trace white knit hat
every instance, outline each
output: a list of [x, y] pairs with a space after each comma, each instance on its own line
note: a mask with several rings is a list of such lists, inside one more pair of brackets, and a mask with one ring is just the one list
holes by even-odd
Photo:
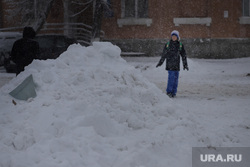
[[175, 35], [176, 37], [177, 35], [178, 41], [180, 39], [179, 32], [176, 30], [175, 30], [171, 32], [171, 36]]

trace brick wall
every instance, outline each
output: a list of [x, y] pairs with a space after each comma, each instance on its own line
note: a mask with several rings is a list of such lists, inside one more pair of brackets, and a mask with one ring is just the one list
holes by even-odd
[[[121, 18], [121, 0], [116, 1], [112, 1], [114, 12], [114, 17], [103, 19], [102, 29], [105, 33], [105, 40], [110, 41], [120, 47], [123, 52], [143, 52], [147, 56], [160, 56], [164, 45], [169, 39], [172, 30], [178, 30], [187, 51], [188, 57], [203, 58], [225, 58], [248, 57], [250, 56], [250, 24], [240, 24], [239, 20], [242, 15], [242, 0], [160, 0], [149, 0], [149, 16], [152, 20], [152, 24], [150, 26], [144, 25], [126, 25], [119, 27], [116, 21]], [[178, 18], [204, 18], [207, 20], [211, 20], [211, 23], [205, 24], [180, 24], [178, 27], [174, 22], [174, 18], [180, 19]]]
[[[111, 41], [121, 47], [124, 52], [128, 51], [133, 52], [143, 52], [148, 56], [160, 56], [164, 43], [169, 40], [171, 31], [174, 30], [178, 30], [189, 55], [189, 57], [212, 58], [224, 58], [243, 57], [250, 56], [249, 42], [250, 34], [250, 24], [240, 24], [239, 20], [242, 15], [242, 0], [159, 0], [148, 0], [148, 18], [153, 22], [148, 25], [128, 25], [118, 26], [118, 20], [121, 19], [122, 12], [122, 0], [111, 0], [114, 16], [108, 18], [104, 17], [102, 21], [102, 29], [104, 33], [103, 41]], [[63, 22], [64, 18], [64, 14], [62, 0], [55, 0], [54, 4], [47, 20], [47, 22]], [[189, 18], [204, 18], [212, 21], [205, 24], [180, 24], [178, 27], [174, 19], [178, 18], [180, 22], [180, 18]], [[75, 22], [91, 24], [93, 16], [93, 8], [91, 7], [83, 14], [78, 16]], [[7, 27], [11, 27], [16, 26], [15, 23], [18, 18], [11, 20], [6, 20], [7, 13], [3, 10], [2, 12], [3, 20], [0, 26]], [[0, 0], [2, 9], [9, 8]], [[225, 55], [222, 54], [227, 51]]]
[[[214, 39], [206, 38], [184, 38], [181, 40], [185, 47], [187, 57], [192, 58], [220, 59], [236, 58], [245, 57], [250, 57], [250, 39], [248, 38], [243, 39], [235, 38], [232, 39], [228, 38], [212, 38]], [[145, 53], [142, 55], [151, 57], [156, 56], [161, 56], [162, 54], [163, 48], [166, 43], [169, 39], [115, 39], [111, 40], [107, 40], [120, 47], [123, 52], [132, 52]], [[138, 54], [139, 57], [142, 54]], [[132, 55], [136, 55], [135, 53]]]
[[[141, 39], [145, 39], [168, 38], [171, 31], [175, 29], [178, 30], [183, 38], [250, 38], [250, 25], [245, 25], [239, 24], [239, 19], [242, 15], [242, 7], [241, 0], [188, 0], [190, 1], [182, 0], [149, 0], [149, 18], [151, 18], [153, 22], [150, 27], [144, 25], [132, 26], [128, 26], [118, 27], [117, 19], [121, 18], [121, 0], [111, 1], [114, 9], [114, 18], [104, 18], [102, 28], [105, 33], [105, 37], [108, 39], [129, 39], [134, 38]], [[183, 25], [177, 26], [173, 23], [173, 19], [181, 17], [211, 17], [212, 21], [211, 26], [201, 25]], [[227, 18], [224, 17], [224, 12], [229, 14]]]

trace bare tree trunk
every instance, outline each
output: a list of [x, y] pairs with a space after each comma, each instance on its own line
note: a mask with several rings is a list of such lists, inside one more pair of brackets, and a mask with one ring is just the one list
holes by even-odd
[[2, 2], [0, 2], [0, 27], [3, 27], [3, 13]]
[[33, 27], [36, 32], [39, 32], [42, 27], [44, 24], [46, 20], [51, 9], [54, 2], [54, 0], [50, 0], [46, 6], [44, 6], [44, 9], [37, 14], [37, 20], [34, 22]]
[[94, 9], [94, 18], [93, 23], [92, 38], [93, 38], [92, 41], [99, 41], [100, 39], [101, 26], [102, 20], [103, 9], [102, 0], [96, 0], [96, 3]]
[[69, 10], [69, 0], [63, 0], [63, 4], [64, 16], [64, 25], [65, 23], [64, 28], [64, 35], [69, 36], [70, 35], [69, 31], [69, 27], [70, 28], [68, 23], [70, 22], [69, 13], [70, 15]]

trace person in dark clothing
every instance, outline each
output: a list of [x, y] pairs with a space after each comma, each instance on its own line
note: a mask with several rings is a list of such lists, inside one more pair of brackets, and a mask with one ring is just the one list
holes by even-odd
[[23, 31], [23, 38], [16, 41], [13, 45], [11, 53], [11, 59], [16, 65], [16, 74], [17, 76], [20, 72], [24, 71], [25, 66], [29, 65], [34, 59], [38, 58], [39, 54], [39, 43], [33, 40], [36, 34], [33, 28], [31, 27], [25, 27]]
[[171, 40], [164, 46], [163, 53], [159, 62], [156, 67], [158, 67], [162, 65], [166, 58], [166, 69], [168, 72], [168, 82], [166, 92], [169, 97], [175, 97], [177, 92], [178, 82], [180, 67], [180, 55], [182, 58], [183, 66], [183, 70], [189, 70], [187, 62], [186, 51], [185, 53], [184, 45], [178, 40], [180, 39], [178, 30], [177, 32], [175, 29], [171, 34]]

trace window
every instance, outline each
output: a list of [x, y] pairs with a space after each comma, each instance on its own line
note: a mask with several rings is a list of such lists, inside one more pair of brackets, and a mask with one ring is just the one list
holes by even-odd
[[243, 6], [242, 5], [243, 11], [243, 16], [249, 17], [250, 15], [250, 1], [249, 3], [250, 0], [243, 0], [242, 4]]
[[117, 24], [118, 22], [119, 27], [121, 27], [124, 25], [145, 25], [150, 26], [152, 23], [152, 19], [149, 19], [148, 16], [148, 0], [121, 0], [121, 19], [118, 19]]
[[242, 17], [240, 17], [240, 24], [250, 24], [250, 0], [242, 0]]
[[132, 18], [130, 17], [139, 18], [147, 18], [148, 16], [148, 11], [147, 13], [148, 9], [147, 10], [148, 6], [148, 0], [125, 0], [125, 17]]

